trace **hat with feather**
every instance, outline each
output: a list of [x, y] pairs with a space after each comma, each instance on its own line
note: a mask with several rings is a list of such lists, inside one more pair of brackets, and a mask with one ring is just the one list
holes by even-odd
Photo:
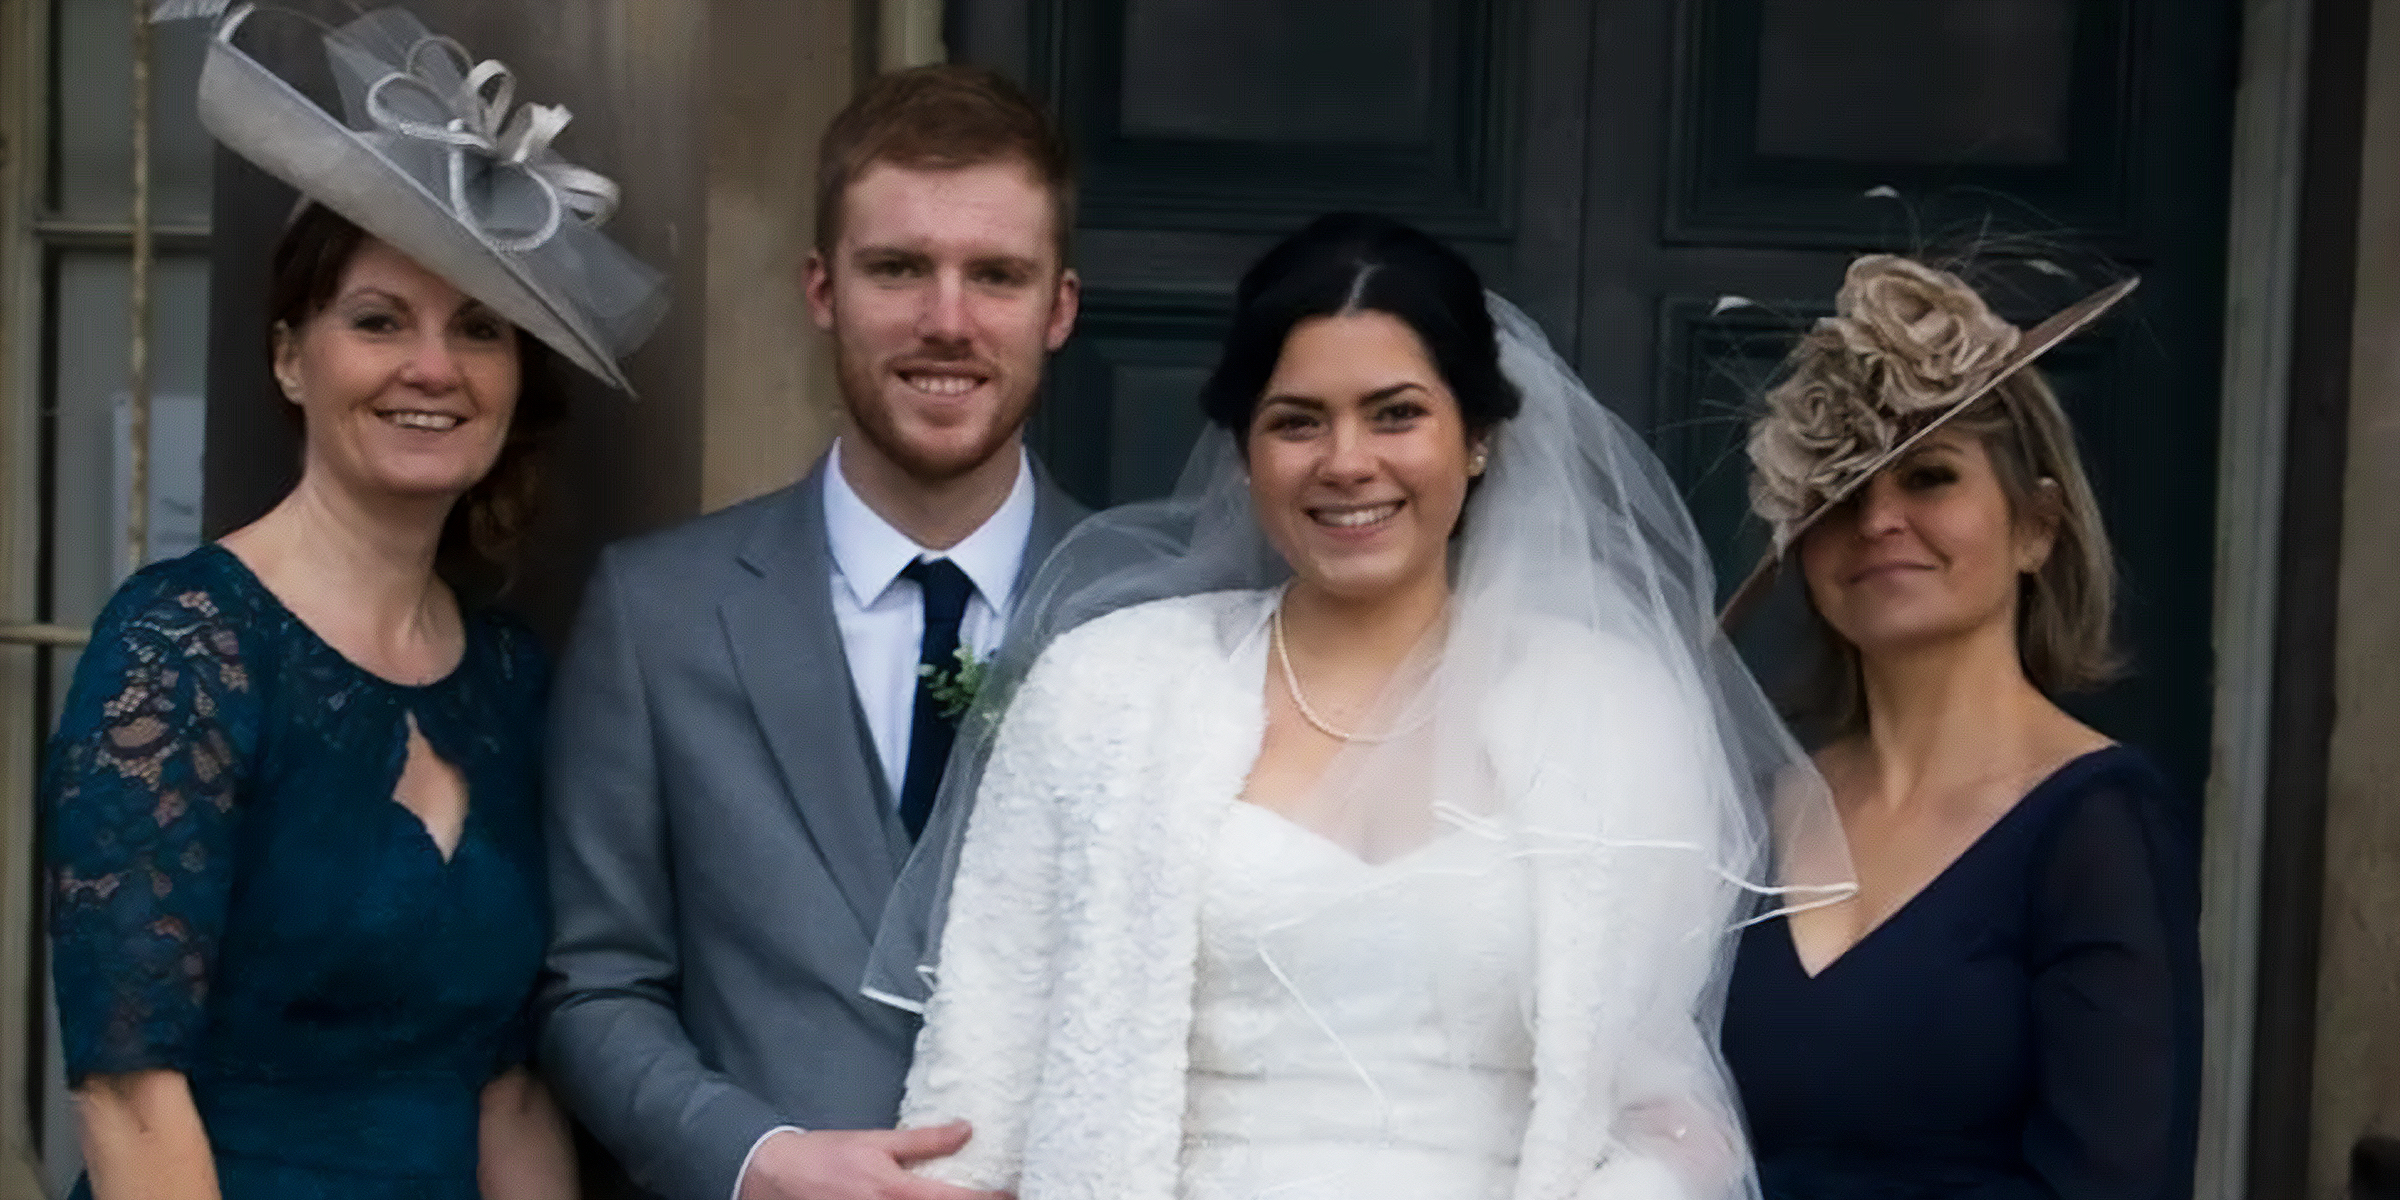
[[1772, 547], [1727, 603], [1719, 619], [1728, 630], [1738, 627], [1772, 585], [1784, 558], [1805, 532], [1872, 478], [2045, 353], [2086, 327], [2139, 286], [2139, 277], [2127, 277], [2080, 300], [2024, 331], [1993, 313], [1979, 294], [1955, 274], [1903, 256], [1871, 253], [1850, 263], [1832, 316], [1821, 318], [1795, 348], [1788, 376], [1765, 394], [1765, 411], [1753, 424], [1749, 439], [1752, 509], [1772, 527]]

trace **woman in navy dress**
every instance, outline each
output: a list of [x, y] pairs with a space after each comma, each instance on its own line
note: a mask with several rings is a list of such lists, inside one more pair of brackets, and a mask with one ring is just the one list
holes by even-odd
[[[296, 215], [276, 250], [269, 302], [273, 373], [305, 432], [301, 480], [273, 511], [215, 544], [139, 571], [119, 589], [95, 625], [47, 759], [42, 787], [53, 958], [66, 1057], [88, 1173], [78, 1195], [277, 1200], [545, 1200], [575, 1195], [574, 1164], [563, 1120], [529, 1067], [528, 997], [546, 944], [547, 910], [537, 808], [545, 659], [522, 624], [460, 599], [445, 577], [452, 565], [499, 566], [525, 521], [534, 439], [564, 413], [545, 350], [502, 313], [524, 297], [482, 284], [471, 295], [418, 261], [473, 245], [389, 210], [377, 158], [341, 161], [343, 131], [279, 125], [270, 141], [242, 123], [240, 71], [256, 66], [228, 44], [237, 16], [212, 49], [201, 107], [214, 132], [316, 198]], [[406, 52], [423, 28], [387, 9], [384, 24], [334, 34], [349, 50]]]
[[[2199, 999], [2193, 857], [2174, 814], [2180, 800], [2146, 756], [2078, 723], [2050, 697], [2104, 680], [2110, 671], [2111, 554], [2063, 412], [2037, 371], [2017, 370], [1888, 464], [1883, 453], [2009, 367], [2019, 335], [1956, 276], [1905, 259], [1874, 255], [1853, 265], [1836, 315], [1806, 338], [1753, 435], [1754, 502], [1796, 552], [1826, 654], [1817, 692], [1835, 735], [1815, 757], [1834, 795], [1861, 889], [1852, 899], [1752, 925], [1739, 948], [1723, 1033], [1769, 1200], [2179, 1200], [2190, 1195], [2195, 1140]], [[1819, 515], [1811, 509], [1856, 481], [1857, 489]]]

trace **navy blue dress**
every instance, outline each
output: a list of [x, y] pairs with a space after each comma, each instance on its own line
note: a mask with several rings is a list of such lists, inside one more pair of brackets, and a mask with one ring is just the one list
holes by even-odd
[[2170, 810], [2170, 787], [2145, 755], [2113, 746], [2074, 760], [2043, 781], [1906, 905], [1812, 979], [1802, 968], [1784, 919], [1752, 925], [1737, 950], [1722, 1045], [1743, 1098], [1767, 1200], [2189, 1200], [2195, 1149], [2200, 1026], [2195, 860]]
[[[316, 637], [230, 552], [211, 546], [140, 571], [117, 592], [96, 624], [49, 752], [41, 789], [54, 968], [69, 1079], [163, 1067], [188, 1076], [227, 1200], [475, 1200], [480, 1088], [530, 1055], [527, 1003], [546, 941], [547, 907], [536, 808], [544, 659], [527, 630], [488, 613], [468, 613], [465, 657], [450, 676], [417, 688], [367, 674]], [[431, 748], [462, 774], [470, 798], [462, 837], [446, 861], [418, 817], [393, 799], [412, 715]]]

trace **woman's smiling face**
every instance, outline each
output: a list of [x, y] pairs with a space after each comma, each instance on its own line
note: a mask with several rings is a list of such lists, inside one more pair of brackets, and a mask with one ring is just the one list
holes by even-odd
[[1265, 533], [1303, 584], [1342, 601], [1373, 602], [1415, 587], [1446, 585], [1448, 543], [1466, 498], [1472, 452], [1459, 404], [1413, 329], [1395, 316], [1371, 310], [1305, 320], [1293, 326], [1251, 419], [1245, 440], [1253, 504]]
[[2020, 575], [2040, 568], [2052, 548], [2054, 521], [2018, 519], [1981, 439], [1947, 427], [1870, 480], [1801, 538], [1799, 557], [1814, 605], [1836, 632], [1870, 656], [1955, 637], [1998, 624], [2014, 629]]
[[369, 496], [456, 497], [488, 474], [507, 436], [521, 382], [517, 332], [509, 322], [380, 240], [366, 238], [352, 256], [330, 301], [296, 329], [278, 329], [275, 373], [287, 398], [305, 412], [307, 466], [345, 489]]

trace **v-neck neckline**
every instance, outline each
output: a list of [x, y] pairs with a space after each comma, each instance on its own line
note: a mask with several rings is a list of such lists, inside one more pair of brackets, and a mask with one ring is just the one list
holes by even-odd
[[1989, 845], [1999, 841], [2003, 831], [2020, 822], [2024, 813], [2035, 808], [2038, 800], [2073, 776], [2079, 775], [2098, 759], [2111, 758], [2125, 747], [2114, 742], [2069, 759], [2021, 795], [2016, 802], [1902, 903], [1814, 972], [1810, 971], [1795, 938], [1788, 915], [1778, 922], [1782, 928], [1781, 942], [1800, 976], [1808, 984], [1821, 981], [1909, 916], [1913, 910], [1923, 907], [1927, 896], [1941, 888]]

